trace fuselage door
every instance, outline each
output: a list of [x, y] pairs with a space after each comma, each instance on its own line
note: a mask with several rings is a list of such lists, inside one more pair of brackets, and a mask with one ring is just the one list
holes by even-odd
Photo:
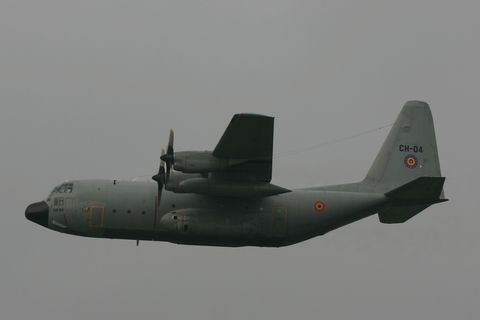
[[90, 209], [90, 221], [89, 226], [92, 227], [103, 227], [104, 219], [104, 207], [102, 206], [91, 206]]

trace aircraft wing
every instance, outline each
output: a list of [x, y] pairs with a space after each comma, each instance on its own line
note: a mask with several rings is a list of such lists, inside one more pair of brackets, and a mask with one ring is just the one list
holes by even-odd
[[[167, 181], [164, 189], [178, 193], [193, 193], [214, 196], [237, 197], [264, 197], [289, 192], [290, 190], [270, 184], [272, 176], [272, 166], [274, 118], [262, 115], [252, 114], [236, 114], [232, 119], [217, 145], [213, 151], [193, 151], [173, 152], [173, 135], [171, 134], [168, 151], [160, 158], [168, 164], [164, 180]], [[175, 170], [182, 173], [168, 175], [172, 162]], [[162, 165], [159, 174], [153, 177], [162, 180]]]
[[228, 159], [231, 164], [239, 163], [237, 165], [233, 165], [222, 171], [211, 173], [218, 178], [226, 178], [244, 180], [252, 180], [270, 182], [272, 175], [272, 166], [274, 118], [262, 115], [254, 114], [235, 114], [217, 145], [213, 151], [212, 155], [219, 158]]

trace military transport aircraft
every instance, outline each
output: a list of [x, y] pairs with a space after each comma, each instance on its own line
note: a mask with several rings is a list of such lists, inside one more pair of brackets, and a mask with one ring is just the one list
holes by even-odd
[[273, 139], [273, 117], [254, 114], [236, 114], [213, 151], [174, 152], [172, 130], [169, 139], [167, 151], [162, 151], [159, 172], [151, 178], [155, 181], [87, 180], [65, 182], [55, 187], [45, 200], [27, 206], [25, 213], [27, 219], [55, 231], [87, 237], [128, 239], [139, 240], [166, 241], [179, 244], [223, 246], [258, 246], [277, 247], [291, 245], [326, 233], [332, 230], [377, 213], [381, 223], [403, 223], [431, 205], [446, 201], [443, 192], [444, 179], [441, 175], [432, 115], [427, 102], [410, 101], [405, 104], [364, 180], [356, 183], [291, 190], [271, 184]]

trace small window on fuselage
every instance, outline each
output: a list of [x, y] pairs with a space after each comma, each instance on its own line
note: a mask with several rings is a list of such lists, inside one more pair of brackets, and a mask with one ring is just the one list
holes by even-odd
[[54, 206], [63, 206], [64, 204], [64, 198], [62, 197], [55, 197], [54, 200]]

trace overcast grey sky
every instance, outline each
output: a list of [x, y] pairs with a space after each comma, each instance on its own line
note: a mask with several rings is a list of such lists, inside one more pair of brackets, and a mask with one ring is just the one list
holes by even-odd
[[[9, 319], [379, 319], [474, 319], [480, 314], [480, 223], [478, 215], [480, 110], [480, 26], [478, 1], [147, 1], [5, 1], [0, 1], [0, 192], [2, 207], [0, 229], [0, 319]], [[233, 114], [245, 111], [275, 116], [275, 154], [354, 135], [392, 123], [407, 99], [428, 101], [433, 111], [443, 175], [447, 177], [444, 191], [450, 202], [431, 207], [403, 225], [382, 225], [376, 215], [306, 242], [284, 248], [220, 248], [181, 246], [158, 242], [141, 242], [138, 248], [133, 241], [82, 238], [56, 233], [24, 219], [26, 205], [44, 199], [55, 185], [66, 180], [96, 178], [146, 179], [156, 172], [160, 150], [167, 142], [169, 128], [175, 128], [175, 150], [213, 150]], [[383, 129], [354, 139], [274, 160], [273, 184], [291, 188], [351, 182], [362, 180], [389, 130]]]

